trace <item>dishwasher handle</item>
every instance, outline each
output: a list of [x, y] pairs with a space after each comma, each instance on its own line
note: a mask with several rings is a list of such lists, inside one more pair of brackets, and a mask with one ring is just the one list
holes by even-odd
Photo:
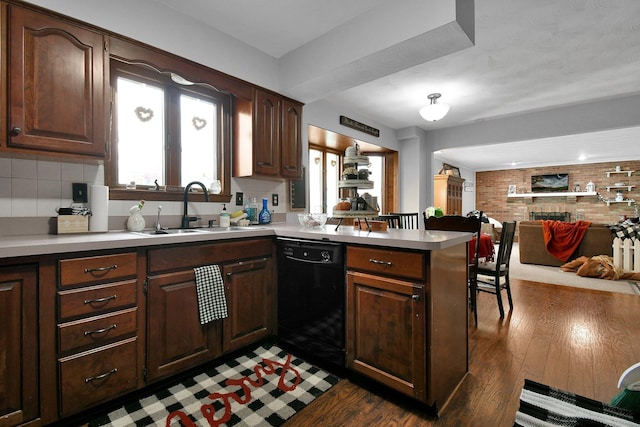
[[304, 263], [308, 264], [312, 264], [333, 265], [339, 265], [340, 263], [336, 261], [328, 261], [330, 262], [319, 260], [321, 261], [312, 260], [286, 255], [285, 257], [287, 260]]

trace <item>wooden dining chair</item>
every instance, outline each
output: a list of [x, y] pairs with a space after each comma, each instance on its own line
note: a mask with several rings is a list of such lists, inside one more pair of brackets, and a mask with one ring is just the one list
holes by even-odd
[[497, 297], [500, 318], [504, 318], [504, 309], [502, 299], [501, 291], [506, 289], [510, 310], [513, 310], [513, 303], [510, 286], [509, 273], [509, 267], [516, 227], [516, 221], [511, 222], [503, 222], [498, 252], [494, 262], [486, 262], [478, 264], [478, 275], [477, 284], [479, 292], [494, 293]]
[[401, 225], [401, 220], [399, 215], [395, 215], [390, 214], [386, 215], [380, 215], [374, 219], [382, 221], [386, 221], [387, 223], [388, 228], [393, 228], [397, 229], [402, 228]]
[[[440, 217], [432, 216], [428, 218], [425, 214], [424, 221], [426, 230], [458, 231], [474, 233], [475, 239], [470, 242], [474, 245], [468, 252], [468, 272], [467, 279], [469, 291], [469, 301], [470, 307], [473, 312], [476, 326], [477, 326], [477, 306], [476, 302], [477, 292], [477, 279], [479, 252], [480, 245], [481, 217], [472, 216], [468, 217], [457, 215], [447, 215]], [[473, 254], [472, 258], [469, 254]]]
[[411, 213], [406, 213], [390, 212], [389, 215], [396, 215], [400, 217], [401, 228], [406, 229], [419, 229], [419, 212]]

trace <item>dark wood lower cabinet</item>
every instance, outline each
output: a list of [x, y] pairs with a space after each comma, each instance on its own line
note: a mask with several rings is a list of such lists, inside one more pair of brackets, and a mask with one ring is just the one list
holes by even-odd
[[466, 243], [443, 249], [431, 251], [419, 251], [351, 245], [347, 247], [347, 367], [427, 404], [439, 413], [443, 410], [468, 371], [467, 300], [467, 263]]
[[212, 359], [221, 354], [220, 339], [222, 321], [215, 321], [205, 325], [200, 325], [194, 270], [190, 269], [184, 271], [150, 276], [148, 280], [147, 303], [149, 332], [147, 338], [147, 382], [169, 376]]
[[225, 289], [230, 318], [224, 319], [223, 344], [223, 350], [227, 352], [240, 348], [266, 337], [273, 332], [273, 324], [274, 312], [272, 305], [266, 302], [271, 301], [272, 293], [273, 262], [272, 258], [264, 258], [225, 265], [223, 269], [223, 275], [225, 279]]
[[424, 291], [422, 284], [356, 272], [347, 272], [347, 366], [354, 370], [403, 393], [424, 401], [426, 395], [426, 352]]
[[68, 356], [59, 360], [61, 404], [61, 417], [79, 412], [94, 404], [108, 400], [112, 397], [121, 395], [135, 390], [137, 386], [138, 368], [135, 362], [137, 349], [136, 336], [107, 346]]
[[38, 284], [37, 265], [0, 268], [0, 426], [14, 426], [36, 419], [39, 413], [38, 374], [38, 308], [37, 304]]
[[[147, 383], [173, 375], [218, 357], [223, 353], [248, 345], [271, 334], [274, 329], [275, 310], [273, 294], [275, 285], [272, 252], [272, 240], [268, 238], [164, 247], [149, 249], [148, 254], [147, 300]], [[194, 267], [214, 264], [220, 266], [224, 281], [229, 318], [214, 321], [204, 325], [200, 325]]]

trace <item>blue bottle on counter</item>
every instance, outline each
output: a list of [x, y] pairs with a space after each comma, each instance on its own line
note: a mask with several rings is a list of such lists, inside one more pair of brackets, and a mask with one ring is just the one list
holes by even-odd
[[263, 198], [263, 205], [262, 209], [259, 214], [259, 223], [262, 224], [267, 224], [271, 222], [271, 214], [268, 209], [267, 204], [268, 204], [268, 200], [267, 198]]

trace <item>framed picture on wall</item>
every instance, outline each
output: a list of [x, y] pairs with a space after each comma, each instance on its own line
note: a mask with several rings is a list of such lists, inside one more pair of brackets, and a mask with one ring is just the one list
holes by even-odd
[[516, 185], [509, 185], [508, 188], [508, 195], [515, 194], [516, 194]]

